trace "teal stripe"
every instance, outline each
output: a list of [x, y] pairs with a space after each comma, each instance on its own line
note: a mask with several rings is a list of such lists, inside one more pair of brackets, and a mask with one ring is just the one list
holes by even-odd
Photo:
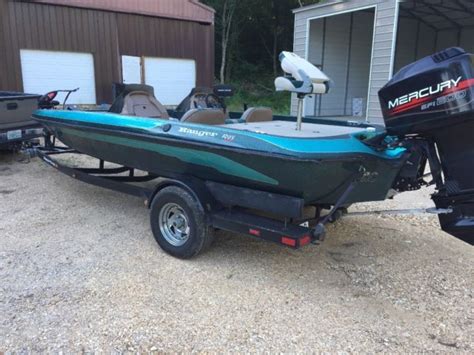
[[112, 126], [118, 126], [130, 128], [151, 129], [167, 123], [166, 121], [161, 122], [154, 119], [145, 118], [115, 114], [106, 112], [96, 112], [74, 111], [52, 110], [37, 110], [34, 114], [40, 117], [71, 120], [74, 121], [87, 122]]
[[[276, 136], [247, 131], [238, 131], [223, 127], [192, 124], [185, 124], [174, 121], [174, 126], [203, 129], [214, 132], [224, 134], [237, 135], [243, 138], [247, 137], [259, 140], [262, 143], [267, 143], [278, 148], [284, 152], [291, 152], [303, 155], [320, 154], [355, 154], [353, 153], [369, 154], [384, 159], [395, 160], [401, 158], [406, 151], [406, 148], [398, 148], [382, 151], [377, 151], [366, 145], [353, 135], [349, 137], [343, 135], [339, 138], [325, 139], [318, 138], [314, 139], [304, 139], [289, 137]], [[38, 110], [34, 114], [41, 117], [74, 121], [143, 130], [148, 131], [172, 122], [132, 116], [127, 116], [109, 113], [99, 112], [69, 111], [53, 110]], [[268, 151], [268, 147], [256, 144], [250, 146], [251, 142], [240, 142], [240, 148], [247, 149], [255, 149], [263, 151]], [[222, 144], [222, 140], [218, 140], [210, 138], [206, 138], [206, 140], [200, 139], [201, 142], [208, 142]], [[366, 132], [362, 127], [360, 133]], [[180, 135], [174, 135], [178, 137], [183, 137]], [[187, 139], [193, 139], [191, 136]]]
[[86, 133], [71, 129], [62, 129], [64, 133], [87, 139], [99, 141], [140, 149], [156, 152], [160, 154], [179, 159], [184, 162], [208, 167], [216, 170], [224, 174], [273, 185], [278, 185], [278, 181], [259, 172], [225, 157], [213, 153], [193, 150], [192, 149], [176, 147], [131, 139], [94, 133]]

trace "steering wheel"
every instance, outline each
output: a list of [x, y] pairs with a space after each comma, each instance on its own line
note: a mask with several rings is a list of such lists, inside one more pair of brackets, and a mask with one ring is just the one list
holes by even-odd
[[209, 108], [218, 109], [222, 109], [223, 107], [221, 101], [217, 95], [210, 93], [212, 94], [208, 94], [205, 99], [206, 105]]
[[194, 96], [193, 94], [191, 105], [194, 106], [195, 109], [203, 109], [207, 108], [207, 100], [206, 102], [207, 95], [205, 94], [195, 94]]

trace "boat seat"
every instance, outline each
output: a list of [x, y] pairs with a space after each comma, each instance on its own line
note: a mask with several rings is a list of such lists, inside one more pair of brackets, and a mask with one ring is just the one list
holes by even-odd
[[246, 110], [243, 114], [240, 120], [248, 123], [273, 121], [273, 112], [270, 108], [262, 107], [251, 107]]
[[209, 125], [225, 125], [225, 115], [223, 111], [219, 109], [193, 109], [188, 111], [187, 111], [181, 119], [181, 122], [192, 123], [204, 124]]
[[123, 108], [121, 114], [126, 115], [131, 115], [141, 117], [145, 117], [163, 119], [169, 119], [169, 115], [165, 107], [152, 95], [146, 92], [136, 91], [129, 94], [125, 97]]

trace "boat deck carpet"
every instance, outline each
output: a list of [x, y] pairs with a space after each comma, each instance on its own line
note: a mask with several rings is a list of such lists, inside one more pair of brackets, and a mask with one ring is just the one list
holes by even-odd
[[350, 127], [331, 125], [307, 123], [303, 123], [301, 131], [296, 130], [296, 123], [287, 121], [269, 121], [267, 122], [243, 123], [227, 124], [223, 127], [239, 130], [244, 130], [258, 133], [262, 133], [271, 135], [298, 138], [312, 138], [333, 137], [366, 131], [366, 128], [356, 127]]

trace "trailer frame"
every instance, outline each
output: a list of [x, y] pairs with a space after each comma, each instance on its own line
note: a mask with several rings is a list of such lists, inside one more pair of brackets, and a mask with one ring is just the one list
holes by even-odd
[[[82, 155], [82, 153], [67, 147], [57, 146], [50, 136], [46, 136], [45, 145], [33, 148], [30, 154], [37, 157], [50, 166], [62, 173], [78, 181], [137, 197], [142, 198], [146, 207], [151, 209], [155, 196], [163, 189], [170, 186], [177, 186], [187, 191], [199, 202], [206, 214], [206, 223], [212, 228], [246, 235], [254, 238], [272, 242], [295, 250], [310, 244], [317, 244], [324, 240], [326, 232], [324, 226], [329, 219], [325, 216], [326, 222], [321, 223], [321, 210], [317, 210], [316, 216], [309, 218], [303, 218], [304, 204], [302, 200], [294, 197], [268, 193], [263, 191], [252, 190], [202, 180], [188, 176], [177, 176], [172, 179], [160, 177], [149, 173], [139, 174], [135, 169], [123, 166], [113, 167], [106, 167], [106, 162], [98, 158], [98, 168], [86, 168], [72, 167], [62, 163], [54, 157], [67, 154], [73, 154]], [[142, 184], [157, 181], [152, 187]], [[233, 205], [236, 201], [234, 196], [239, 196], [238, 206]], [[280, 214], [278, 218], [274, 218], [275, 214]], [[311, 228], [310, 224], [316, 227]]]

